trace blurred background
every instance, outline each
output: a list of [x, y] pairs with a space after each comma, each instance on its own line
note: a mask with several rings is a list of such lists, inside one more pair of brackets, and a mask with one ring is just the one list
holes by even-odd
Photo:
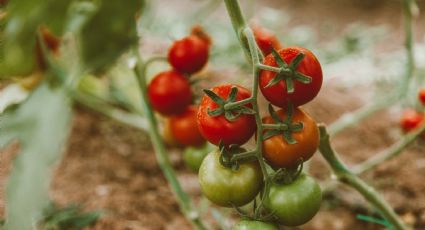
[[[324, 74], [324, 84], [318, 98], [304, 107], [317, 121], [332, 124], [344, 115], [395, 91], [399, 80], [405, 76], [406, 55], [404, 46], [405, 38], [401, 0], [243, 0], [242, 5], [247, 19], [250, 23], [260, 25], [276, 33], [283, 46], [303, 46], [313, 51], [321, 62]], [[147, 134], [136, 129], [121, 124], [77, 104], [72, 124], [72, 130], [64, 157], [56, 168], [50, 194], [56, 204], [61, 207], [74, 203], [82, 205], [84, 211], [105, 210], [105, 215], [87, 229], [192, 229], [181, 213], [169, 187], [158, 166]], [[165, 56], [171, 43], [189, 33], [191, 26], [200, 24], [212, 38], [213, 42], [210, 63], [199, 75], [202, 80], [196, 86], [195, 94], [202, 95], [201, 89], [225, 82], [250, 86], [252, 76], [236, 37], [223, 4], [220, 0], [149, 1], [138, 25], [142, 57]], [[361, 176], [381, 193], [402, 217], [404, 221], [419, 229], [425, 229], [425, 147], [422, 141], [405, 150], [400, 156]], [[361, 162], [400, 139], [401, 133], [397, 122], [404, 107], [416, 107], [416, 90], [411, 90], [407, 101], [379, 111], [359, 124], [345, 129], [333, 137], [332, 142], [344, 161], [351, 165]], [[359, 220], [356, 215], [375, 215], [377, 211], [372, 209], [356, 191], [344, 186], [339, 187], [325, 192], [325, 200], [318, 215], [307, 224], [293, 229], [382, 229], [379, 225]], [[170, 148], [169, 152], [173, 165], [184, 188], [201, 208], [202, 215], [213, 228], [232, 226], [238, 216], [233, 211], [212, 206], [201, 196], [197, 175], [187, 169], [183, 163], [181, 148]], [[128, 77], [124, 67], [128, 60], [124, 57], [106, 74], [111, 78], [90, 78], [79, 87], [103, 97], [119, 98], [111, 88], [111, 82], [137, 104], [140, 99], [134, 79]], [[417, 87], [424, 86], [425, 66], [425, 0], [419, 0], [413, 31]], [[4, 218], [4, 186], [18, 148], [16, 143], [0, 151], [0, 219]], [[320, 180], [323, 189], [329, 185], [330, 171], [320, 155], [316, 154], [309, 165], [311, 174]], [[152, 65], [148, 72], [150, 78], [159, 72], [170, 68], [167, 64], [160, 63]], [[261, 97], [263, 112], [267, 105]]]

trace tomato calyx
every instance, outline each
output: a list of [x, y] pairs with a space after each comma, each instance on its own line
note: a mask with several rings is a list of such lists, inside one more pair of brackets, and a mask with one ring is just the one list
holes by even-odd
[[297, 142], [292, 136], [293, 131], [294, 132], [299, 132], [303, 130], [304, 126], [305, 125], [301, 122], [296, 122], [294, 123], [292, 122], [293, 118], [293, 111], [294, 109], [291, 103], [289, 103], [287, 111], [287, 116], [285, 120], [282, 120], [278, 115], [271, 104], [270, 103], [268, 109], [271, 116], [275, 123], [276, 124], [264, 124], [262, 125], [266, 132], [264, 134], [263, 139], [266, 140], [271, 137], [274, 136], [282, 134], [285, 141], [289, 144], [296, 144]]
[[281, 168], [274, 172], [269, 175], [269, 178], [272, 183], [281, 185], [284, 184], [290, 184], [294, 181], [301, 175], [303, 168], [303, 160], [304, 159], [300, 158], [296, 168]]
[[269, 82], [264, 88], [268, 88], [278, 83], [283, 80], [286, 84], [286, 89], [288, 94], [295, 92], [294, 83], [295, 80], [300, 82], [304, 84], [308, 84], [312, 82], [312, 77], [305, 75], [300, 72], [296, 70], [299, 65], [304, 58], [305, 54], [301, 52], [297, 54], [297, 56], [288, 64], [286, 63], [275, 49], [272, 49], [272, 54], [276, 61], [278, 68], [273, 67], [271, 66], [261, 65], [258, 67], [264, 70], [272, 71], [277, 73], [275, 77], [271, 80]]
[[219, 144], [220, 156], [219, 161], [220, 159], [220, 164], [227, 168], [231, 168], [233, 170], [238, 170], [240, 164], [242, 163], [255, 161], [257, 160], [256, 153], [255, 151], [247, 151], [239, 146], [234, 144], [227, 147], [226, 147], [222, 141]]
[[207, 111], [208, 115], [212, 117], [216, 117], [224, 114], [225, 118], [230, 122], [232, 122], [239, 118], [243, 114], [250, 115], [256, 114], [254, 110], [245, 106], [248, 103], [253, 99], [249, 98], [241, 101], [236, 101], [238, 91], [238, 87], [232, 87], [229, 95], [227, 100], [225, 100], [216, 94], [212, 91], [204, 88], [204, 93], [214, 101], [219, 107], [213, 110], [208, 109]]

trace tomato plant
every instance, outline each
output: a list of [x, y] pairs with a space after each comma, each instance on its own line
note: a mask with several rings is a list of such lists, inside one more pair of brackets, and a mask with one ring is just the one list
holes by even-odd
[[278, 50], [281, 49], [281, 45], [278, 39], [274, 33], [270, 31], [265, 28], [258, 26], [253, 26], [253, 31], [256, 42], [258, 46], [262, 52], [265, 56], [269, 55], [272, 51], [274, 49]]
[[173, 134], [171, 129], [171, 125], [170, 118], [165, 118], [163, 124], [162, 133], [162, 137], [165, 144], [170, 147], [182, 147], [183, 145], [177, 141]]
[[216, 150], [208, 154], [203, 161], [200, 167], [198, 177], [203, 194], [212, 202], [223, 207], [241, 206], [250, 202], [254, 199], [261, 189], [263, 182], [261, 170], [258, 162], [243, 163], [239, 165], [238, 169], [227, 168], [220, 163], [220, 151]]
[[320, 187], [314, 179], [302, 173], [296, 180], [289, 184], [279, 184], [273, 183], [266, 197], [264, 205], [271, 213], [273, 213], [279, 223], [286, 226], [296, 226], [304, 224], [313, 218], [320, 208], [322, 197], [322, 195]]
[[168, 71], [162, 72], [155, 76], [147, 88], [148, 92], [149, 99], [151, 103], [153, 108], [160, 113], [164, 115], [176, 115], [181, 113], [185, 111], [187, 106], [192, 103], [192, 92], [190, 86], [189, 80], [182, 74], [176, 71]]
[[[224, 84], [212, 88], [211, 92], [216, 95], [215, 100], [208, 95], [203, 96], [200, 105], [197, 116], [198, 127], [205, 139], [217, 146], [221, 140], [226, 145], [236, 144], [241, 145], [248, 141], [253, 135], [256, 129], [255, 118], [252, 114], [245, 114], [239, 110], [236, 115], [231, 111], [226, 112], [224, 106], [225, 100], [238, 101], [249, 98], [251, 94], [249, 90], [241, 86], [228, 84]], [[213, 111], [221, 112], [218, 116], [210, 113]], [[233, 87], [236, 92], [230, 97], [232, 89]], [[246, 106], [252, 108], [251, 104]]]
[[287, 47], [265, 57], [263, 64], [267, 66], [276, 67], [281, 67], [282, 71], [278, 73], [267, 70], [261, 70], [259, 78], [259, 84], [261, 92], [268, 101], [274, 105], [284, 108], [288, 106], [288, 103], [292, 103], [296, 107], [305, 104], [315, 98], [319, 92], [321, 88], [323, 77], [320, 63], [311, 51], [301, 47]]
[[233, 226], [232, 230], [274, 230], [278, 230], [278, 229], [274, 224], [261, 221], [251, 220], [241, 220], [234, 226]]
[[180, 40], [175, 41], [169, 51], [168, 56], [169, 63], [173, 66], [173, 68], [183, 73], [191, 74], [200, 71], [206, 64], [208, 59], [209, 53], [209, 44], [203, 39], [195, 35], [190, 35]]
[[177, 142], [185, 146], [200, 146], [204, 144], [205, 140], [198, 130], [196, 119], [197, 107], [193, 106], [188, 106], [185, 111], [178, 115], [172, 116], [170, 119], [170, 126], [171, 132]]
[[[289, 167], [295, 167], [301, 162], [306, 161], [311, 158], [317, 149], [319, 144], [319, 132], [315, 121], [306, 113], [300, 108], [295, 108], [292, 115], [292, 124], [288, 124], [289, 130], [294, 123], [302, 124], [303, 129], [292, 133], [292, 137], [295, 142], [291, 144], [285, 137], [285, 132], [282, 133], [276, 132], [277, 134], [263, 140], [263, 156], [271, 166], [278, 168]], [[276, 112], [275, 116], [267, 116], [262, 119], [264, 124], [275, 124], [277, 118], [279, 122], [288, 119], [288, 112], [282, 109]], [[269, 130], [265, 129], [266, 133]]]

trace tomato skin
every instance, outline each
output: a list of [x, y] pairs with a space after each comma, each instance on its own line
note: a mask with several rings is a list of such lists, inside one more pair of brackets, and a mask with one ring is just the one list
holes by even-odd
[[192, 101], [192, 94], [189, 81], [184, 75], [176, 71], [171, 70], [162, 72], [155, 76], [148, 86], [148, 96], [152, 106], [155, 110], [163, 115], [167, 116], [180, 114], [185, 111], [186, 107], [190, 105]]
[[197, 112], [197, 107], [193, 106], [188, 106], [184, 112], [178, 115], [172, 116], [170, 119], [170, 125], [171, 133], [177, 142], [185, 146], [199, 146], [203, 145], [206, 141], [200, 133], [198, 129], [196, 120]]
[[263, 181], [263, 177], [260, 166], [258, 162], [241, 163], [239, 169], [234, 171], [221, 165], [219, 161], [220, 155], [219, 149], [208, 154], [203, 161], [199, 170], [198, 177], [203, 194], [212, 202], [223, 207], [241, 206], [247, 204], [253, 200], [262, 188]]
[[290, 184], [283, 185], [273, 184], [271, 186], [268, 194], [265, 199], [264, 206], [269, 212], [273, 212], [277, 218], [279, 223], [286, 226], [296, 226], [304, 224], [313, 218], [319, 210], [322, 199], [322, 193], [319, 185], [314, 179], [302, 173], [295, 181]]
[[[407, 133], [422, 125], [423, 122], [425, 122], [425, 114], [419, 112], [413, 109], [406, 109], [403, 113], [401, 118], [400, 121], [400, 125], [404, 133]], [[425, 132], [423, 132], [420, 136], [424, 141], [425, 139]]]
[[191, 170], [195, 172], [198, 172], [203, 160], [208, 154], [210, 152], [214, 149], [212, 144], [206, 144], [206, 145], [199, 147], [186, 147], [183, 153], [183, 159], [185, 163], [186, 166]]
[[252, 220], [240, 220], [236, 225], [232, 227], [232, 230], [278, 230], [278, 228], [274, 225], [270, 223], [260, 221]]
[[209, 52], [209, 45], [202, 39], [194, 35], [190, 35], [180, 40], [175, 41], [169, 51], [168, 56], [169, 63], [173, 66], [173, 68], [183, 73], [191, 74], [200, 71], [206, 64], [208, 60]]
[[418, 98], [421, 103], [421, 104], [425, 106], [425, 88], [424, 88], [420, 90], [418, 94]]
[[[299, 159], [302, 158], [304, 162], [311, 158], [318, 148], [319, 142], [319, 131], [316, 122], [306, 113], [300, 108], [295, 108], [293, 112], [293, 123], [302, 122], [304, 126], [303, 130], [297, 132], [293, 132], [292, 137], [298, 142], [295, 144], [288, 144], [282, 135], [273, 136], [263, 141], [263, 156], [272, 167], [279, 168], [290, 168], [294, 167], [299, 163]], [[283, 120], [288, 116], [283, 109], [276, 111], [279, 117]], [[269, 115], [262, 120], [264, 124], [274, 124], [274, 121]]]
[[265, 28], [259, 26], [255, 26], [251, 29], [253, 29], [254, 36], [257, 44], [260, 49], [265, 56], [269, 55], [272, 51], [273, 48], [277, 50], [281, 49], [281, 45], [275, 34]]
[[[203, 137], [213, 144], [218, 145], [221, 139], [226, 146], [233, 144], [241, 145], [248, 141], [253, 135], [256, 129], [255, 115], [242, 115], [235, 121], [231, 122], [226, 119], [224, 115], [213, 117], [209, 116], [207, 111], [218, 108], [218, 104], [214, 102], [211, 98], [204, 94], [197, 115], [198, 127]], [[250, 91], [242, 86], [228, 84], [224, 84], [212, 88], [212, 91], [222, 98], [226, 100], [230, 93], [232, 87], [238, 87], [238, 92], [236, 98], [236, 102], [250, 97], [251, 95]], [[247, 105], [251, 108], [253, 106]]]
[[[305, 56], [304, 58], [296, 69], [299, 72], [312, 78], [312, 82], [308, 84], [304, 84], [294, 79], [293, 82], [295, 91], [292, 93], [287, 93], [287, 89], [285, 81], [280, 81], [276, 84], [267, 88], [266, 87], [269, 82], [276, 76], [276, 73], [269, 71], [261, 70], [259, 78], [259, 84], [261, 92], [268, 101], [274, 105], [283, 108], [287, 108], [289, 100], [296, 108], [314, 99], [320, 91], [323, 79], [321, 66], [319, 62], [312, 52], [302, 47], [288, 47], [278, 51], [279, 54], [285, 62], [289, 64], [301, 51]], [[273, 55], [270, 54], [264, 58], [263, 64], [266, 65], [276, 67], [278, 66]]]
[[172, 133], [171, 128], [171, 123], [170, 118], [165, 118], [163, 127], [161, 132], [164, 143], [169, 147], [175, 147], [179, 148], [184, 146], [177, 141]]

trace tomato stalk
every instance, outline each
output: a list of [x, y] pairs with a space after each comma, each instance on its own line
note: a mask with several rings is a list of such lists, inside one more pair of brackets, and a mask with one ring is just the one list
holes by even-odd
[[206, 229], [201, 220], [198, 213], [192, 206], [191, 201], [189, 197], [183, 190], [178, 180], [169, 160], [166, 149], [163, 143], [160, 135], [157, 128], [158, 124], [148, 99], [146, 81], [145, 77], [147, 65], [157, 59], [151, 59], [143, 62], [137, 54], [137, 63], [134, 71], [137, 77], [137, 78], [142, 96], [142, 106], [146, 117], [151, 127], [148, 129], [150, 137], [154, 147], [156, 157], [159, 165], [169, 183], [182, 211], [185, 215], [188, 220], [190, 220], [193, 225], [197, 229], [201, 230]]
[[390, 206], [374, 188], [370, 186], [362, 180], [351, 171], [347, 167], [338, 157], [332, 147], [330, 143], [330, 137], [324, 125], [319, 125], [320, 135], [320, 141], [319, 150], [331, 168], [334, 174], [340, 182], [344, 183], [352, 187], [358, 191], [366, 200], [379, 210], [383, 217], [387, 219], [396, 229], [401, 230], [405, 230], [409, 229], [400, 219]]
[[401, 79], [400, 90], [400, 95], [405, 96], [408, 91], [410, 82], [414, 75], [415, 65], [414, 53], [413, 44], [413, 17], [414, 11], [417, 7], [415, 1], [416, 0], [403, 0], [403, 17], [404, 25], [405, 41], [404, 41], [406, 56], [405, 78]]

